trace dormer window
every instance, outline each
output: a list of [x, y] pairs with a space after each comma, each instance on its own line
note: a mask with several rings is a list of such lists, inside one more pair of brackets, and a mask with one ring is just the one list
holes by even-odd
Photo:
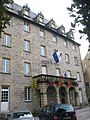
[[54, 22], [53, 18], [45, 25], [48, 27], [54, 30], [55, 28], [55, 20]]
[[25, 9], [24, 14], [27, 16], [29, 16], [29, 11]]
[[65, 28], [62, 24], [58, 29], [57, 27], [57, 32], [61, 34], [65, 35]]
[[43, 23], [43, 18], [41, 17], [40, 16], [39, 21]]
[[72, 30], [71, 30], [67, 33], [67, 37], [73, 40], [74, 40], [74, 36]]
[[13, 0], [9, 0], [9, 2], [4, 4], [4, 6], [8, 8], [9, 9], [13, 9]]
[[53, 22], [51, 27], [54, 28], [55, 28], [55, 24]]
[[23, 16], [30, 17], [30, 7], [29, 9], [28, 5], [25, 6], [24, 5], [22, 10], [23, 11], [21, 11]]

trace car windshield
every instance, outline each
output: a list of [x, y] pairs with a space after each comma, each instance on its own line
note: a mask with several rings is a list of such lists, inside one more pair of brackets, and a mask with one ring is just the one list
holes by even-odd
[[59, 105], [55, 107], [56, 112], [59, 108], [65, 110], [66, 112], [70, 112], [74, 111], [74, 108], [70, 105]]
[[12, 115], [13, 119], [18, 118], [23, 118], [28, 117], [32, 117], [32, 114], [29, 112], [15, 112], [17, 113], [13, 113], [13, 117]]

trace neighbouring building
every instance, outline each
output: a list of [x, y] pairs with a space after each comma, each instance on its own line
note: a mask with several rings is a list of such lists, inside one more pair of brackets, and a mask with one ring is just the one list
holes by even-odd
[[[0, 38], [0, 92], [0, 100], [1, 98], [0, 107], [0, 111], [3, 112], [11, 111], [15, 109], [21, 109], [26, 108], [31, 110], [32, 111], [41, 107], [47, 104], [56, 103], [70, 103], [74, 106], [77, 106], [86, 104], [87, 102], [85, 87], [83, 73], [79, 46], [81, 45], [74, 41], [74, 38], [73, 33], [70, 29], [70, 31], [66, 33], [65, 31], [65, 27], [63, 25], [59, 27], [56, 25], [54, 20], [52, 19], [49, 21], [45, 19], [43, 14], [41, 12], [37, 14], [33, 13], [28, 6], [28, 5], [22, 7], [20, 6], [13, 2], [15, 1], [10, 0], [9, 4], [5, 4], [5, 8], [6, 7], [11, 18], [10, 23], [2, 34], [2, 38]], [[56, 63], [54, 59], [55, 56], [57, 58], [57, 53], [59, 53], [60, 51], [60, 57], [58, 58], [61, 58], [60, 62]]]
[[85, 57], [82, 61], [83, 66], [84, 76], [86, 88], [86, 95], [88, 100], [90, 100], [90, 45], [87, 53]]

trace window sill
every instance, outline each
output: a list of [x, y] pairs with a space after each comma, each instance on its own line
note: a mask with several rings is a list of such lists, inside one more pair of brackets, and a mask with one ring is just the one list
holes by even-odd
[[5, 74], [11, 75], [11, 73], [3, 72], [0, 73]]
[[24, 74], [25, 77], [31, 77], [31, 75], [28, 75]]

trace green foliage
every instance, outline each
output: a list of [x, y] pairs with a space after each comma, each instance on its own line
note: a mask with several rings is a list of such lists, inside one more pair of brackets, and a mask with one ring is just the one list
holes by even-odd
[[69, 13], [71, 18], [72, 16], [74, 19], [73, 23], [71, 23], [71, 25], [75, 30], [76, 25], [78, 25], [79, 27], [80, 23], [83, 27], [83, 30], [79, 30], [79, 32], [82, 34], [81, 39], [84, 33], [85, 35], [86, 33], [88, 41], [90, 42], [90, 1], [88, 0], [71, 0], [74, 2], [72, 3], [70, 8], [67, 8], [70, 13]]
[[0, 36], [1, 38], [1, 33], [4, 32], [4, 28], [6, 28], [6, 24], [9, 24], [10, 18], [8, 14], [7, 15], [7, 11], [5, 7], [4, 8], [4, 4], [9, 2], [9, 0], [0, 0]]

